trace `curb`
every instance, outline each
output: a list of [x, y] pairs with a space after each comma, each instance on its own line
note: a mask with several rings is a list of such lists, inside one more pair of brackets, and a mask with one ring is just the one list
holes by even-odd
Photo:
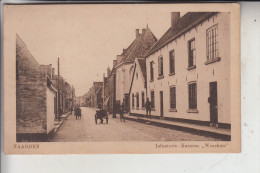
[[204, 130], [197, 129], [190, 127], [185, 127], [177, 125], [170, 124], [166, 124], [161, 122], [157, 122], [140, 118], [134, 118], [127, 116], [125, 116], [125, 119], [137, 122], [147, 124], [145, 123], [149, 122], [151, 126], [152, 125], [160, 127], [167, 128], [174, 130], [182, 131], [187, 132], [198, 135], [206, 136], [207, 137], [211, 137], [225, 141], [231, 141], [231, 137], [230, 135], [222, 134], [214, 132], [212, 132]]

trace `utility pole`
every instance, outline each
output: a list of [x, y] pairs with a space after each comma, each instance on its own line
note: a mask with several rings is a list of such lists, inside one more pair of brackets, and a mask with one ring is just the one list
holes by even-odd
[[61, 112], [60, 111], [60, 72], [59, 65], [60, 67], [59, 62], [59, 57], [58, 59], [58, 120], [59, 122], [61, 118], [60, 117]]
[[113, 75], [113, 114], [112, 118], [116, 118], [116, 110], [117, 112], [116, 107], [117, 109], [116, 102], [116, 72], [114, 72]]

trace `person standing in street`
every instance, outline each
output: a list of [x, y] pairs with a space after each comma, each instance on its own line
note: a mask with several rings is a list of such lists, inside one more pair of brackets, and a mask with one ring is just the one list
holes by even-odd
[[123, 122], [121, 121], [125, 122], [124, 115], [124, 101], [123, 101], [121, 106], [120, 107], [120, 121]]
[[77, 108], [76, 106], [75, 111], [76, 120], [80, 118], [81, 120], [81, 110], [78, 106]]
[[[146, 111], [146, 116], [147, 120], [149, 118], [151, 119], [151, 101], [150, 103], [149, 99], [148, 97], [145, 105]], [[148, 116], [149, 116], [149, 117], [148, 117]]]

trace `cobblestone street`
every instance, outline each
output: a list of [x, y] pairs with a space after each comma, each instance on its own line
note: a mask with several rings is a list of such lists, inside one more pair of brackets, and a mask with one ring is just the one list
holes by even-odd
[[144, 124], [132, 121], [120, 122], [119, 115], [117, 115], [117, 118], [113, 118], [109, 114], [109, 123], [101, 124], [99, 120], [96, 126], [94, 117], [95, 109], [91, 108], [82, 107], [82, 119], [76, 120], [75, 115], [70, 115], [66, 121], [55, 135], [52, 140], [54, 143], [55, 141], [60, 142], [91, 141], [189, 141], [211, 141], [217, 139], [197, 135], [169, 129], [153, 126], [148, 124]]

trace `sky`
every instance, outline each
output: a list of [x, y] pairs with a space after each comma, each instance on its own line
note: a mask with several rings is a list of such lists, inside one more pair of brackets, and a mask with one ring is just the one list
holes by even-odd
[[[106, 73], [108, 67], [112, 68], [112, 62], [116, 57], [122, 53], [123, 49], [128, 47], [135, 38], [135, 29], [139, 29], [146, 28], [147, 24], [158, 40], [170, 27], [170, 13], [177, 10], [173, 5], [164, 5], [159, 9], [160, 5], [136, 5], [131, 5], [43, 5], [17, 6], [14, 13], [16, 21], [15, 31], [25, 43], [36, 60], [41, 64], [51, 64], [55, 69], [57, 75], [57, 59], [60, 58], [60, 75], [75, 88], [76, 96], [81, 96], [88, 92], [94, 81], [103, 81], [103, 73]], [[181, 12], [182, 16], [185, 12]]]

